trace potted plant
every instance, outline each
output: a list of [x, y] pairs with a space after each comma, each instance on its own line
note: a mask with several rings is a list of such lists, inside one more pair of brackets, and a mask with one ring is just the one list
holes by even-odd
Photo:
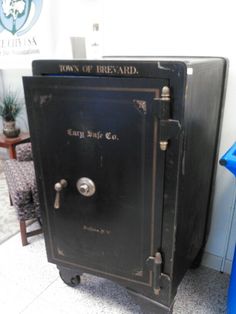
[[22, 108], [22, 104], [19, 100], [18, 95], [16, 92], [12, 91], [9, 89], [9, 91], [5, 93], [5, 94], [0, 100], [0, 116], [2, 117], [3, 121], [3, 133], [6, 137], [13, 138], [18, 136], [20, 132], [20, 128], [16, 128], [15, 122], [17, 117], [20, 113]]

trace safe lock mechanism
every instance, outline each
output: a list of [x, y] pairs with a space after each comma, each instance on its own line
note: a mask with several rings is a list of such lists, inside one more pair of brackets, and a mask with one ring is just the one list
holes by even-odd
[[84, 196], [89, 197], [93, 195], [95, 193], [96, 189], [94, 182], [90, 179], [85, 177], [82, 177], [77, 181], [76, 185], [79, 192], [81, 194]]

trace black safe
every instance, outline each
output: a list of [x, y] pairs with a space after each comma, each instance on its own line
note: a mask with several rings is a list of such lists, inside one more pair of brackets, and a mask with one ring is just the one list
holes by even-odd
[[214, 173], [227, 68], [227, 61], [222, 58], [163, 58], [117, 60], [82, 61], [76, 60], [38, 60], [33, 62], [33, 76], [23, 78], [37, 182], [42, 213], [48, 260], [58, 266], [61, 277], [69, 286], [79, 285], [81, 273], [89, 273], [110, 279], [126, 287], [145, 313], [171, 313], [177, 288], [189, 266], [197, 266], [200, 262], [206, 240], [214, 179]]

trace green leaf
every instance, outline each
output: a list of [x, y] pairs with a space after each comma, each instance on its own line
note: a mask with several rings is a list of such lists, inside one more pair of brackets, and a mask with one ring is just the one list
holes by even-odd
[[20, 102], [18, 95], [15, 91], [11, 91], [10, 88], [1, 99], [0, 97], [0, 116], [6, 121], [14, 121], [21, 111], [23, 106], [22, 102]]

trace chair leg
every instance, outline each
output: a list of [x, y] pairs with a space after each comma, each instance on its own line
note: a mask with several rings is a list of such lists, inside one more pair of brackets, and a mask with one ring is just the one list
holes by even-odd
[[10, 195], [9, 193], [10, 206], [13, 206], [13, 203]]
[[28, 244], [26, 230], [26, 222], [24, 220], [20, 220], [20, 229], [22, 244], [22, 246], [26, 246]]
[[42, 228], [42, 221], [40, 217], [37, 217], [37, 220], [41, 228]]

